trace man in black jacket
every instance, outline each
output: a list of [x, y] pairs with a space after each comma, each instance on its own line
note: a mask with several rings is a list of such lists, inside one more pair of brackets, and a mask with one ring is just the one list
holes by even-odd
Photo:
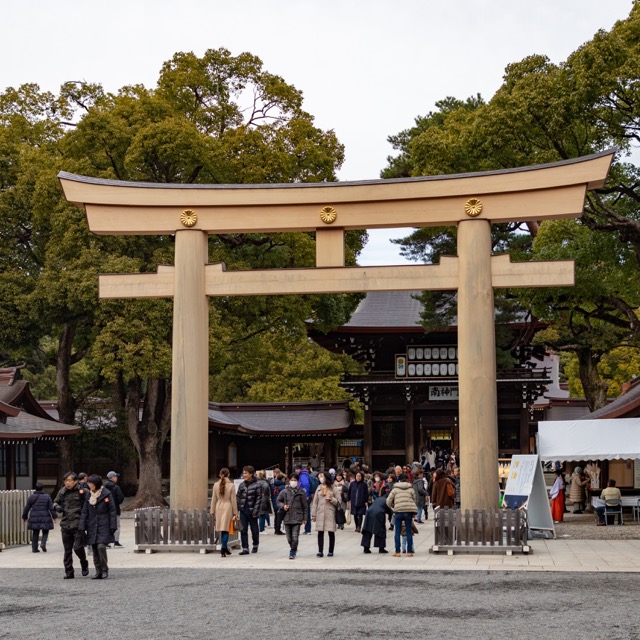
[[259, 530], [258, 521], [262, 501], [263, 491], [262, 485], [255, 476], [255, 469], [251, 466], [245, 466], [242, 473], [244, 481], [240, 484], [237, 494], [237, 504], [242, 526], [241, 535], [242, 550], [239, 555], [245, 555], [249, 554], [248, 534], [248, 528], [251, 527], [251, 532], [253, 545], [252, 552], [257, 554], [259, 543]]
[[79, 485], [77, 475], [73, 472], [68, 472], [63, 476], [64, 486], [58, 493], [54, 501], [54, 507], [58, 513], [62, 514], [60, 522], [61, 533], [64, 550], [64, 562], [65, 574], [64, 579], [74, 579], [73, 552], [78, 556], [81, 566], [82, 576], [88, 576], [89, 571], [84, 542], [84, 535], [78, 529], [82, 508], [87, 496], [87, 491]]
[[120, 474], [114, 471], [110, 471], [107, 475], [108, 480], [103, 484], [113, 495], [115, 504], [117, 520], [117, 529], [114, 535], [115, 540], [114, 545], [115, 548], [121, 548], [124, 546], [119, 541], [120, 525], [121, 505], [124, 500], [124, 495], [117, 483], [120, 476]]

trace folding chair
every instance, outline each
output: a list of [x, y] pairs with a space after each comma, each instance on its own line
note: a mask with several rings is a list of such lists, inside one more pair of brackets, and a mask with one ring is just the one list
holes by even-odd
[[609, 523], [608, 521], [610, 516], [613, 516], [613, 520], [612, 524], [615, 524], [615, 519], [616, 513], [618, 516], [618, 521], [619, 525], [623, 525], [623, 520], [622, 501], [618, 499], [609, 499], [605, 501], [605, 507], [604, 514], [605, 524], [608, 525]]
[[636, 522], [640, 523], [640, 499], [638, 499], [637, 504], [632, 506], [632, 510], [634, 522]]

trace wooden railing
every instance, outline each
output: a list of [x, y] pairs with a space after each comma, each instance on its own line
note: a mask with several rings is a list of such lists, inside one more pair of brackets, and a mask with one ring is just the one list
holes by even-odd
[[[139, 552], [170, 551], [197, 551], [205, 553], [219, 549], [219, 541], [213, 518], [207, 509], [193, 510], [179, 510], [175, 511], [167, 508], [155, 507], [134, 510], [134, 522], [135, 544], [134, 551]], [[230, 545], [237, 542], [239, 534], [230, 535]]]
[[23, 510], [29, 497], [34, 492], [31, 490], [9, 490], [7, 491], [0, 491], [0, 550], [9, 546], [30, 544], [31, 540], [31, 533], [27, 528], [27, 524], [23, 522], [21, 518]]
[[504, 553], [510, 555], [514, 552], [529, 553], [527, 514], [525, 510], [514, 510], [506, 509], [483, 511], [476, 510], [463, 512], [459, 510], [444, 508], [436, 511], [434, 526], [434, 544], [430, 551], [434, 553], [445, 551], [451, 555], [455, 552], [466, 552], [479, 553], [483, 552]]

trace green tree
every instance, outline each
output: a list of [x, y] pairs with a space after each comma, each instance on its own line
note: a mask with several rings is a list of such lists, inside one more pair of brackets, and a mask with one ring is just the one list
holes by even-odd
[[[320, 131], [302, 108], [302, 94], [282, 79], [263, 70], [261, 60], [247, 53], [235, 57], [223, 49], [207, 51], [201, 59], [191, 54], [176, 54], [162, 69], [156, 89], [136, 85], [109, 95], [98, 85], [70, 83], [63, 86], [59, 96], [41, 93], [33, 84], [6, 91], [0, 98], [3, 117], [0, 144], [14, 155], [1, 167], [4, 189], [0, 196], [2, 238], [24, 238], [20, 251], [8, 251], [0, 257], [3, 262], [0, 287], [10, 294], [0, 305], [0, 316], [8, 318], [25, 309], [37, 322], [2, 343], [11, 357], [50, 336], [58, 343], [54, 362], [36, 349], [30, 358], [41, 367], [54, 364], [61, 418], [70, 421], [85, 395], [100, 388], [111, 397], [138, 453], [140, 465], [139, 488], [134, 507], [160, 503], [160, 453], [169, 428], [170, 388], [171, 301], [97, 301], [97, 273], [155, 271], [158, 265], [173, 262], [172, 237], [101, 237], [89, 233], [82, 212], [64, 200], [55, 176], [60, 169], [97, 177], [162, 182], [237, 183], [311, 181], [331, 181], [343, 160], [343, 148], [332, 131]], [[241, 381], [247, 366], [224, 371], [228, 356], [221, 347], [257, 343], [265, 356], [285, 360], [274, 348], [285, 349], [285, 341], [273, 342], [274, 332], [301, 342], [307, 320], [323, 327], [344, 323], [358, 299], [353, 296], [307, 296], [303, 297], [211, 299], [212, 374], [215, 383], [212, 399], [237, 398], [220, 383], [248, 394], [251, 384]], [[229, 268], [274, 268], [313, 265], [314, 244], [312, 234], [229, 234], [210, 237], [210, 262], [224, 261]], [[94, 372], [93, 383], [85, 390], [74, 389], [71, 371], [85, 358], [85, 370]], [[365, 240], [365, 233], [348, 233], [347, 258], [352, 265]], [[235, 348], [235, 356], [250, 359], [250, 350]], [[282, 396], [288, 383], [279, 378]], [[268, 395], [279, 395], [274, 385]], [[234, 384], [230, 370], [239, 378]], [[333, 377], [324, 390], [334, 385]]]
[[[595, 409], [605, 401], [606, 382], [600, 379], [599, 361], [609, 348], [636, 341], [640, 335], [634, 308], [637, 304], [637, 271], [640, 259], [638, 170], [628, 156], [638, 138], [640, 58], [639, 51], [640, 3], [634, 2], [630, 15], [607, 32], [601, 31], [558, 66], [539, 54], [507, 66], [502, 85], [488, 103], [477, 97], [462, 101], [449, 98], [437, 104], [439, 111], [416, 119], [416, 126], [389, 139], [401, 154], [390, 161], [382, 176], [438, 174], [500, 169], [568, 159], [618, 145], [620, 152], [606, 188], [589, 195], [580, 224], [590, 230], [610, 235], [604, 257], [606, 268], [616, 272], [616, 255], [623, 255], [627, 269], [629, 252], [635, 257], [635, 276], [624, 278], [625, 288], [606, 278], [612, 289], [606, 292], [589, 279], [589, 266], [581, 258], [586, 255], [578, 238], [572, 233], [570, 239], [557, 232], [548, 234], [561, 244], [552, 252], [546, 240], [537, 246], [541, 254], [571, 256], [565, 249], [567, 243], [577, 251], [578, 269], [583, 269], [588, 286], [580, 298], [564, 289], [556, 291], [541, 290], [536, 297], [530, 292], [506, 292], [507, 298], [518, 297], [526, 307], [535, 299], [534, 309], [556, 324], [545, 333], [550, 344], [579, 345], [580, 376], [590, 406]], [[421, 229], [398, 241], [406, 257], [428, 260], [455, 249], [452, 229]], [[530, 241], [538, 235], [539, 225], [534, 222], [493, 232], [506, 238], [502, 250], [508, 250], [515, 260], [539, 254]], [[589, 235], [597, 247], [602, 240], [596, 235]], [[552, 303], [543, 304], [540, 298], [547, 295]]]

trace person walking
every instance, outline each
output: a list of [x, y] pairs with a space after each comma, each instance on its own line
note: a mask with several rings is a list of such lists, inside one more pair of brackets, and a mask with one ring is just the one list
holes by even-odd
[[88, 483], [90, 494], [83, 504], [78, 530], [86, 532], [86, 543], [92, 547], [95, 574], [91, 579], [107, 579], [109, 575], [107, 552], [108, 545], [114, 542], [114, 535], [117, 528], [117, 520], [115, 502], [113, 495], [103, 484], [102, 478], [98, 474], [93, 474], [88, 477]]
[[282, 528], [282, 520], [284, 516], [284, 512], [277, 507], [277, 498], [279, 494], [286, 486], [286, 476], [278, 468], [274, 472], [273, 482], [271, 487], [272, 505], [274, 514], [274, 535], [284, 535]]
[[64, 551], [63, 563], [65, 571], [64, 579], [74, 579], [73, 554], [74, 552], [80, 561], [82, 576], [88, 576], [89, 570], [85, 547], [84, 533], [79, 530], [80, 517], [84, 503], [87, 498], [88, 491], [79, 485], [78, 478], [74, 472], [69, 471], [63, 477], [64, 486], [58, 493], [54, 501], [53, 506], [57, 513], [61, 514], [60, 525], [61, 534]]
[[323, 557], [324, 553], [324, 536], [325, 530], [328, 534], [329, 545], [327, 557], [333, 557], [335, 548], [336, 512], [340, 505], [341, 497], [338, 489], [333, 486], [333, 480], [330, 475], [319, 473], [318, 476], [320, 484], [314, 495], [311, 511], [311, 518], [316, 523], [316, 527], [318, 544], [318, 557]]
[[348, 495], [349, 509], [355, 521], [355, 529], [356, 533], [360, 533], [363, 519], [367, 509], [369, 492], [362, 471], [357, 471], [353, 480], [349, 486]]
[[259, 518], [259, 533], [265, 533], [265, 526], [271, 526], [270, 520], [270, 516], [272, 512], [271, 497], [271, 487], [266, 478], [266, 474], [264, 470], [259, 470], [256, 474], [257, 480], [262, 486], [261, 504]]
[[221, 557], [225, 557], [232, 554], [228, 547], [229, 533], [231, 523], [238, 521], [238, 509], [235, 488], [233, 482], [229, 480], [230, 474], [229, 469], [223, 467], [219, 473], [219, 479], [213, 486], [210, 510], [211, 515], [215, 517], [215, 529], [220, 535], [220, 547]]
[[305, 525], [308, 509], [308, 503], [305, 490], [298, 485], [299, 479], [298, 474], [294, 473], [290, 477], [289, 484], [279, 494], [277, 500], [278, 508], [283, 510], [284, 514], [283, 521], [285, 532], [290, 549], [289, 559], [295, 559], [297, 552], [301, 525]]
[[[425, 486], [424, 475], [422, 468], [418, 465], [413, 477], [412, 486], [416, 497], [417, 515], [416, 521], [420, 524], [423, 524], [422, 516], [424, 510], [425, 512], [425, 501], [428, 500], [428, 492]], [[428, 511], [426, 511], [426, 518], [428, 518]]]
[[453, 508], [455, 504], [455, 486], [452, 480], [447, 476], [442, 468], [437, 468], [435, 475], [435, 479], [433, 483], [431, 499], [433, 505], [434, 511], [438, 508]]
[[[23, 510], [22, 517], [23, 521], [27, 522], [27, 528], [32, 531], [32, 552], [37, 553], [41, 550], [45, 553], [49, 533], [54, 527], [54, 521], [57, 517], [51, 498], [44, 490], [44, 485], [37, 481], [34, 493], [30, 495]], [[40, 543], [40, 550], [38, 546], [41, 531], [42, 535]]]
[[412, 527], [413, 517], [417, 513], [416, 498], [412, 485], [408, 481], [406, 474], [400, 474], [398, 481], [387, 498], [387, 506], [393, 510], [394, 514], [395, 551], [394, 556], [401, 557], [401, 541], [402, 523], [406, 523], [407, 547], [407, 556], [413, 556], [414, 552]]
[[242, 525], [241, 536], [242, 550], [239, 555], [249, 555], [248, 529], [251, 528], [252, 545], [252, 553], [257, 553], [259, 545], [259, 531], [258, 520], [261, 508], [264, 489], [255, 476], [255, 470], [253, 466], [248, 465], [243, 468], [243, 481], [240, 485], [237, 494], [237, 507]]
[[[333, 487], [339, 492], [341, 504], [341, 509], [346, 510], [347, 509], [348, 487], [348, 483], [345, 481], [343, 471], [338, 471], [335, 476]], [[337, 526], [339, 529], [344, 530], [344, 523]]]
[[110, 471], [107, 475], [108, 480], [104, 482], [104, 486], [113, 494], [116, 511], [117, 523], [117, 528], [114, 537], [115, 539], [114, 544], [114, 548], [121, 548], [125, 545], [121, 544], [119, 540], [121, 510], [121, 506], [124, 501], [124, 495], [119, 485], [118, 485], [120, 474], [114, 471]]

